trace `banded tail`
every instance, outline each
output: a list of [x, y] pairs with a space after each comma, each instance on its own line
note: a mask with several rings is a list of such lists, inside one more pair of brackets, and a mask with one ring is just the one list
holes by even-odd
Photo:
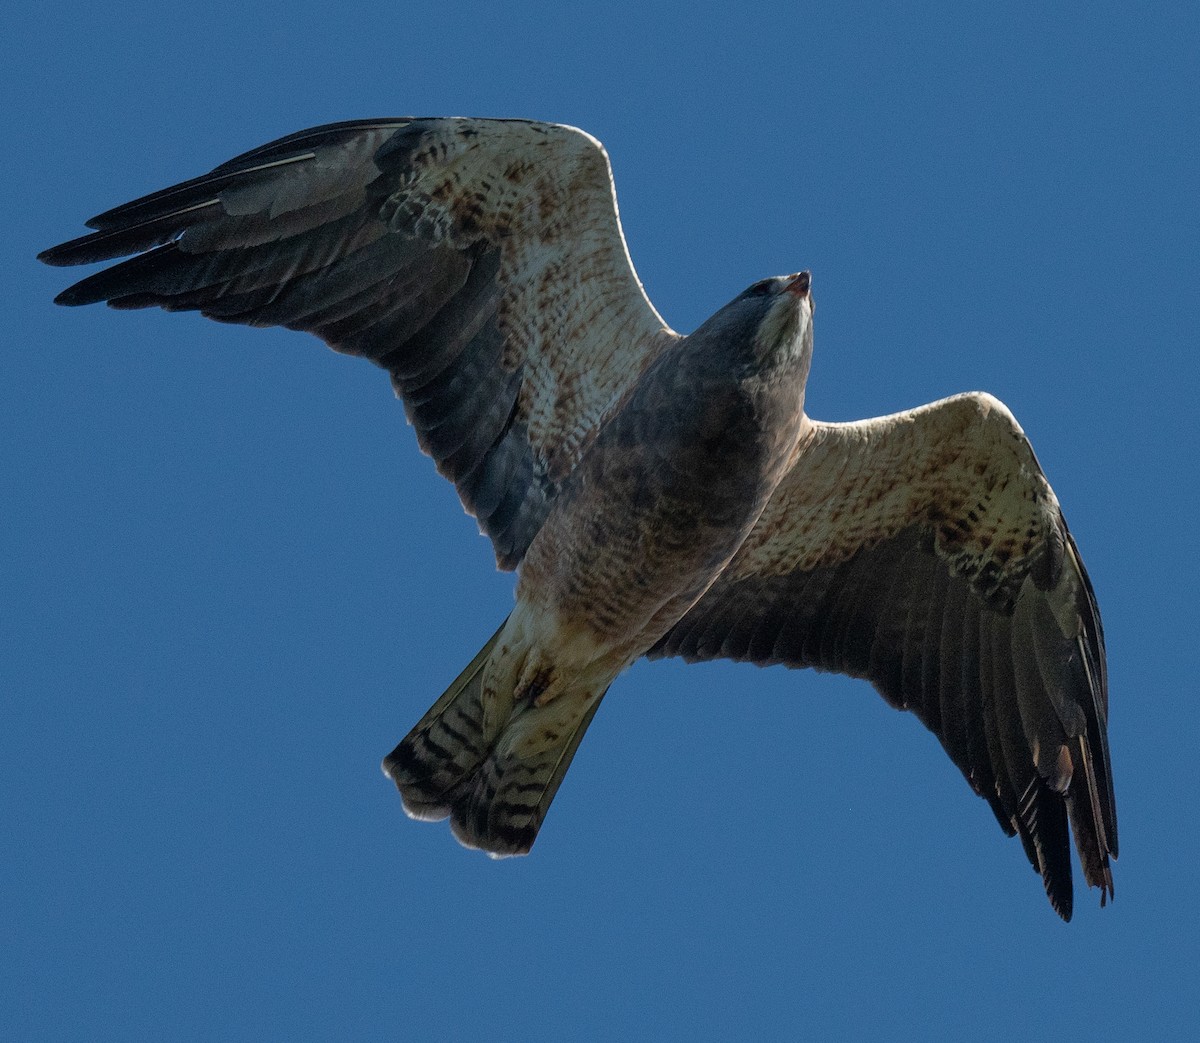
[[530, 850], [547, 811], [605, 692], [568, 691], [541, 707], [526, 699], [511, 701], [513, 693], [496, 693], [515, 708], [497, 734], [489, 738], [484, 727], [483, 679], [503, 629], [503, 625], [397, 747], [383, 761], [383, 771], [398, 787], [408, 816], [430, 822], [450, 817], [453, 834], [466, 846], [481, 849], [496, 857], [524, 854]]

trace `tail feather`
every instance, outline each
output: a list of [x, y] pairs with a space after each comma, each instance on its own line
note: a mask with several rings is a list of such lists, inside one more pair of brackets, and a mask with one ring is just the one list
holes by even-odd
[[494, 749], [460, 792], [452, 810], [451, 830], [464, 846], [485, 850], [495, 857], [526, 854], [531, 849], [550, 805], [599, 706], [604, 692], [590, 696], [569, 692], [546, 706], [528, 708], [516, 714]]
[[416, 819], [434, 821], [444, 819], [450, 815], [459, 791], [488, 755], [491, 747], [484, 734], [482, 692], [483, 670], [503, 629], [503, 624], [405, 738], [383, 761], [383, 771], [399, 788], [406, 813]]
[[[516, 707], [497, 732], [484, 726], [483, 675], [503, 629], [503, 625], [405, 738], [383, 761], [383, 771], [397, 784], [407, 815], [424, 821], [451, 818], [452, 833], [466, 846], [481, 849], [497, 857], [528, 853], [545, 816], [604, 693], [570, 688], [541, 707], [528, 698], [516, 698]], [[497, 700], [513, 707], [513, 692], [496, 692]]]

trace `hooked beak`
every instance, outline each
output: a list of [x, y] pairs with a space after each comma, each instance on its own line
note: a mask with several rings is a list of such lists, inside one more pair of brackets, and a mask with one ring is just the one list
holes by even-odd
[[811, 284], [811, 273], [807, 270], [796, 274], [784, 288], [789, 293], [802, 300], [808, 296]]

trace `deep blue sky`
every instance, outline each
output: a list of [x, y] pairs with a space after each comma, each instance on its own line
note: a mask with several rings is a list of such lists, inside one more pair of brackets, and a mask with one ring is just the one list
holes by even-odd
[[[164, 5], [135, 0], [118, 5], [22, 4], [1, 40], [6, 344], [0, 362], [2, 805], [0, 1038], [19, 1040], [641, 1039], [816, 1038], [1186, 1038], [1199, 1030], [1192, 993], [1200, 964], [1196, 642], [1198, 167], [1200, 9], [1193, 3], [837, 5], [630, 5], [325, 3]], [[818, 309], [809, 411], [822, 419], [858, 419], [977, 387], [1001, 396], [1024, 425], [1060, 497], [1100, 596], [1110, 654], [1112, 746], [1123, 849], [1111, 908], [1078, 891], [1073, 924], [1055, 918], [1023, 856], [917, 721], [889, 710], [865, 684], [812, 674], [721, 665], [639, 664], [612, 688], [529, 858], [496, 863], [457, 846], [445, 828], [408, 822], [377, 764], [506, 614], [513, 584], [416, 445], [382, 373], [296, 334], [222, 327], [192, 316], [57, 309], [49, 301], [71, 276], [32, 261], [98, 211], [199, 172], [275, 136], [334, 119], [404, 114], [526, 116], [582, 125], [610, 148], [631, 256], [666, 321], [686, 332], [757, 277], [811, 266]]]

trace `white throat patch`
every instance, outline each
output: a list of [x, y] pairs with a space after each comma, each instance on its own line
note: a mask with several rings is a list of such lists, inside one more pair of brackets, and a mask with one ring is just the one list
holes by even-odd
[[811, 302], [808, 298], [799, 299], [789, 293], [782, 293], [770, 309], [757, 331], [755, 337], [755, 356], [761, 360], [789, 361], [801, 356], [808, 328], [812, 320]]

